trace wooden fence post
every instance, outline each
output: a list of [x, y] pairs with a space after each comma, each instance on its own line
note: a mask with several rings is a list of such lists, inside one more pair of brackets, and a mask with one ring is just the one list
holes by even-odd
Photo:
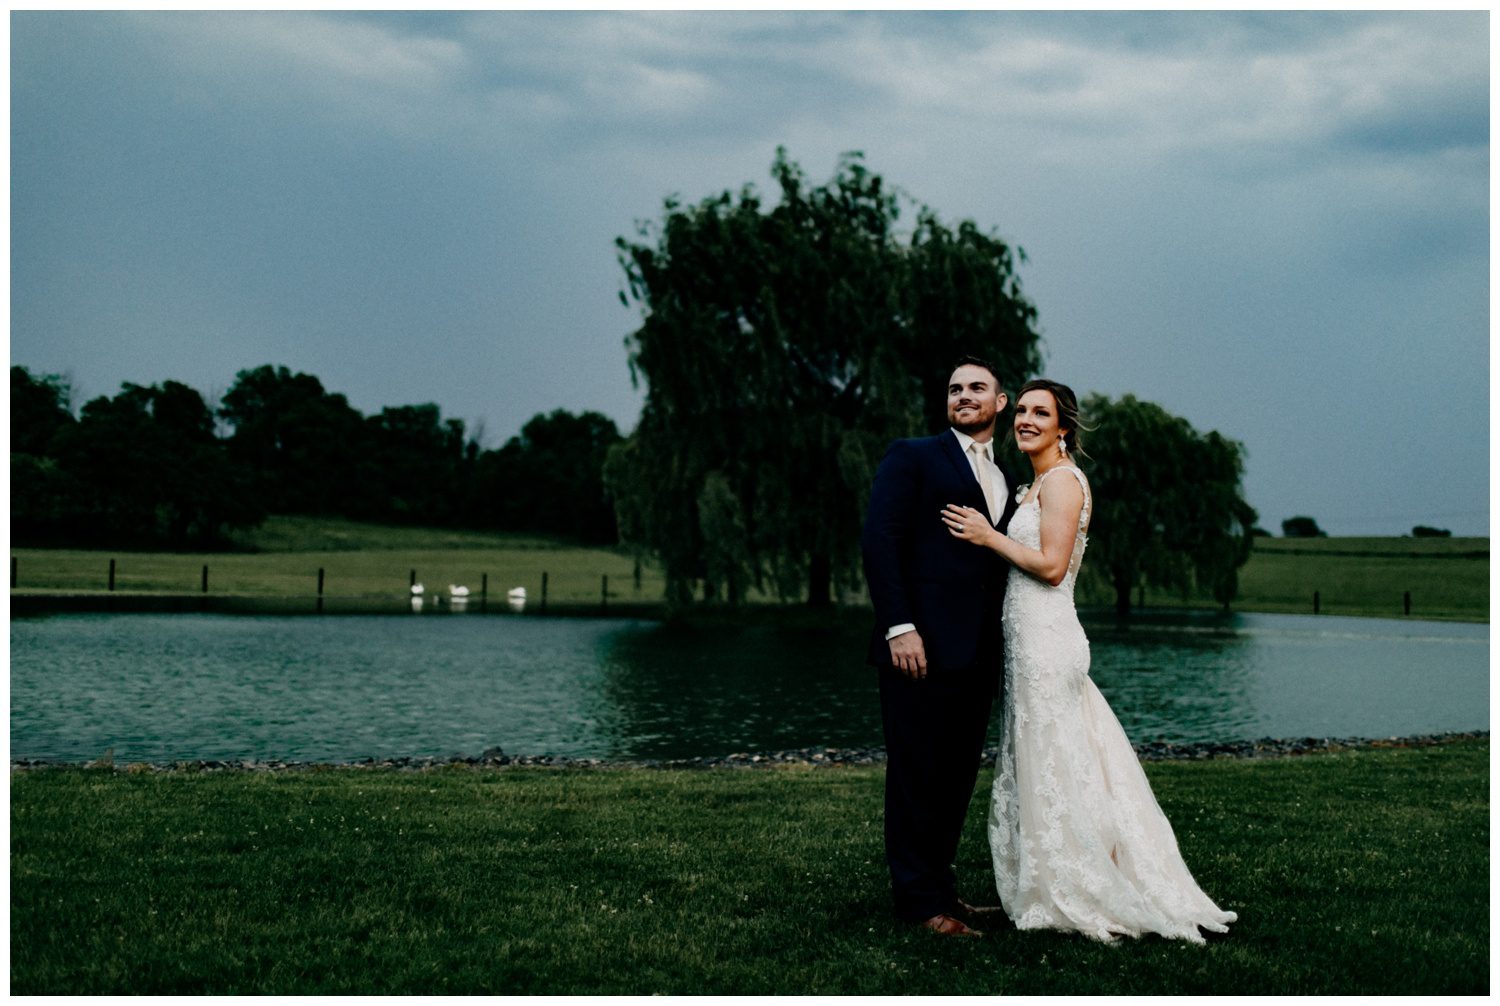
[[319, 567], [318, 571], [316, 611], [320, 614], [323, 610], [323, 601], [325, 578], [325, 568]]
[[1320, 614], [1320, 592], [1315, 590], [1313, 597], [1313, 614]]
[[116, 560], [112, 558], [109, 562], [108, 581], [108, 591], [115, 591], [116, 567]]
[[15, 589], [17, 585], [17, 558], [13, 555], [11, 558], [11, 572], [10, 585], [12, 589]]
[[1411, 613], [1411, 593], [1409, 590], [1404, 592], [1403, 597], [1403, 604], [1404, 614], [1409, 616]]
[[601, 581], [601, 610], [607, 609], [608, 597], [608, 575], [604, 574]]
[[481, 612], [487, 611], [487, 573], [482, 573], [481, 582], [480, 602]]
[[207, 594], [209, 587], [209, 567], [205, 564], [202, 568], [201, 589], [202, 593]]
[[540, 611], [545, 611], [547, 603], [548, 587], [548, 573], [544, 570], [542, 574], [541, 592], [541, 596], [539, 608]]

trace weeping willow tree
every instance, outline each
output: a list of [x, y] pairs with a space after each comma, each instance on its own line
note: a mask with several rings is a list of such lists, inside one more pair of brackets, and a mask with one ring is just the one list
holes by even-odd
[[1227, 607], [1236, 595], [1238, 570], [1250, 557], [1256, 513], [1242, 497], [1244, 446], [1213, 431], [1202, 435], [1184, 419], [1171, 415], [1157, 405], [1126, 395], [1117, 401], [1095, 394], [1082, 403], [1083, 418], [1093, 428], [1084, 445], [1090, 459], [1085, 465], [1093, 489], [1094, 505], [1085, 575], [1105, 580], [1115, 595], [1117, 613], [1124, 615], [1130, 611], [1130, 592], [1142, 584], [1186, 595], [1194, 586]]
[[[989, 358], [1011, 389], [1035, 372], [1039, 359], [1035, 308], [1023, 297], [1015, 271], [1021, 253], [966, 220], [953, 228], [883, 183], [854, 152], [841, 158], [831, 182], [811, 188], [800, 168], [779, 149], [771, 171], [780, 198], [769, 207], [751, 185], [686, 206], [668, 199], [661, 220], [640, 225], [636, 239], [616, 241], [626, 282], [620, 300], [641, 310], [641, 326], [625, 340], [633, 382], [647, 387], [643, 411], [634, 435], [611, 451], [605, 467], [623, 538], [656, 558], [665, 570], [669, 603], [686, 605], [701, 582], [704, 598], [736, 603], [751, 589], [817, 606], [860, 581], [858, 538], [870, 482], [887, 443], [896, 438], [934, 432], [946, 424], [946, 379], [956, 358], [967, 353]], [[911, 229], [896, 229], [903, 209], [914, 209]]]

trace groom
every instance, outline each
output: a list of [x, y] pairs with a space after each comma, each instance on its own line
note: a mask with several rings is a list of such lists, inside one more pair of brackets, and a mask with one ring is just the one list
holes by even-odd
[[878, 667], [883, 726], [888, 756], [885, 799], [885, 843], [897, 916], [945, 935], [978, 935], [955, 916], [972, 910], [957, 897], [953, 865], [1003, 669], [1002, 605], [1008, 567], [995, 553], [952, 537], [938, 514], [949, 503], [975, 507], [1003, 529], [1014, 511], [1013, 481], [997, 466], [993, 451], [996, 419], [1008, 402], [993, 368], [979, 358], [963, 357], [948, 381], [948, 417], [951, 428], [933, 437], [896, 441], [888, 450], [875, 475], [862, 540], [865, 575], [878, 622], [869, 647], [869, 662]]

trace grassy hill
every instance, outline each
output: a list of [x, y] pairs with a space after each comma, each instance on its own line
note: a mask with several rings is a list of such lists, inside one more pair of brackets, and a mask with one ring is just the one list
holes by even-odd
[[[1257, 538], [1252, 556], [1240, 573], [1239, 597], [1232, 607], [1242, 611], [1312, 613], [1314, 591], [1318, 592], [1320, 611], [1326, 614], [1385, 617], [1403, 615], [1403, 593], [1411, 592], [1413, 618], [1489, 621], [1489, 540], [1485, 538], [1386, 538], [1354, 537], [1306, 539]], [[1178, 596], [1147, 590], [1146, 605], [1154, 607], [1214, 607], [1212, 599], [1203, 595]], [[1095, 589], [1086, 592], [1079, 600], [1100, 605], [1112, 604], [1113, 596]]]
[[540, 599], [544, 572], [549, 601], [564, 604], [598, 603], [605, 576], [612, 601], [656, 603], [662, 595], [663, 581], [658, 572], [644, 567], [637, 588], [634, 558], [624, 549], [590, 547], [528, 535], [366, 524], [338, 519], [276, 516], [236, 541], [238, 552], [181, 553], [56, 549], [12, 549], [16, 565], [16, 594], [89, 593], [107, 590], [110, 559], [116, 560], [115, 592], [130, 594], [195, 594], [202, 591], [202, 567], [209, 567], [209, 594], [250, 599], [312, 600], [317, 594], [318, 569], [325, 570], [324, 587], [330, 610], [402, 602], [408, 597], [412, 574], [425, 586], [427, 600], [447, 594], [449, 585], [467, 585], [476, 599], [487, 574], [490, 600], [502, 603], [507, 589], [526, 587], [533, 609]]
[[[110, 559], [115, 558], [117, 594], [199, 594], [203, 566], [208, 565], [210, 595], [299, 604], [316, 596], [318, 569], [325, 569], [325, 593], [330, 611], [386, 606], [406, 600], [413, 570], [432, 598], [457, 583], [476, 592], [487, 574], [491, 600], [498, 601], [510, 587], [525, 586], [535, 609], [546, 573], [549, 602], [583, 607], [599, 602], [607, 576], [610, 604], [653, 605], [661, 599], [664, 580], [649, 564], [639, 570], [627, 549], [591, 547], [529, 535], [376, 525], [324, 518], [274, 517], [236, 542], [239, 551], [207, 554], [15, 548], [17, 595], [100, 593], [106, 589]], [[1412, 593], [1412, 617], [1489, 621], [1489, 542], [1487, 538], [1402, 538], [1259, 539], [1240, 577], [1240, 596], [1233, 607], [1241, 611], [1311, 613], [1316, 590], [1323, 614], [1402, 617], [1404, 592]], [[1216, 608], [1210, 597], [1146, 591], [1146, 607]], [[1111, 607], [1113, 595], [1085, 582], [1080, 589], [1081, 605]], [[846, 599], [852, 605], [864, 603], [858, 594]]]

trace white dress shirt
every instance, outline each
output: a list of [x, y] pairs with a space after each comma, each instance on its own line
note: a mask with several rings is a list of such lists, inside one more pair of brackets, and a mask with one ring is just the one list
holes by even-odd
[[[993, 460], [993, 440], [982, 445], [984, 460], [979, 462], [987, 469], [986, 475], [994, 492], [994, 498], [1002, 508], [1009, 492], [1005, 476]], [[976, 442], [974, 438], [956, 429], [949, 430], [957, 439], [960, 447], [971, 465], [971, 469], [975, 469], [975, 458], [968, 448]], [[899, 635], [915, 630], [915, 625], [911, 623], [903, 623], [890, 628], [884, 637], [889, 640]], [[992, 520], [998, 520], [1002, 514], [990, 514]], [[982, 474], [975, 470], [976, 481]]]

